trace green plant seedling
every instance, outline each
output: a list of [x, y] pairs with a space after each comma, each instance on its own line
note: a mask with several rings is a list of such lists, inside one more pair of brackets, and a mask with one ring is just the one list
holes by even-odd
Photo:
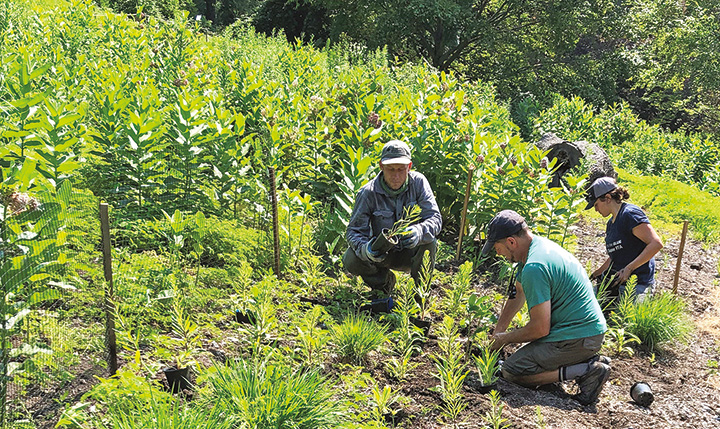
[[415, 301], [417, 304], [419, 311], [419, 316], [421, 320], [425, 320], [429, 315], [430, 308], [432, 307], [432, 299], [431, 288], [433, 269], [428, 250], [423, 253], [421, 269], [419, 275], [419, 284], [415, 284]]
[[408, 233], [403, 230], [412, 225], [420, 220], [421, 210], [420, 206], [416, 205], [412, 206], [408, 206], [403, 209], [403, 215], [400, 219], [396, 221], [386, 234], [387, 238], [401, 237]]
[[176, 295], [173, 305], [173, 315], [172, 324], [174, 334], [178, 336], [180, 344], [180, 350], [175, 353], [175, 368], [179, 369], [194, 365], [196, 361], [193, 355], [199, 350], [201, 346], [200, 331], [198, 326], [186, 312], [180, 298]]
[[493, 312], [493, 298], [488, 295], [481, 296], [474, 294], [468, 298], [466, 308], [466, 318], [463, 323], [468, 330], [468, 341], [466, 345], [466, 359], [468, 359], [475, 341], [476, 334], [480, 331], [487, 328], [489, 324], [494, 323], [497, 319]]
[[373, 385], [372, 392], [374, 406], [372, 411], [375, 422], [379, 425], [383, 425], [387, 416], [394, 417], [398, 410], [394, 406], [398, 400], [398, 396], [389, 385], [385, 385], [381, 391], [378, 385]]
[[491, 409], [485, 415], [483, 419], [491, 428], [496, 429], [501, 429], [508, 428], [510, 425], [506, 423], [508, 421], [502, 415], [505, 405], [501, 400], [499, 392], [494, 389], [490, 394], [491, 405]]
[[468, 373], [464, 360], [464, 356], [454, 320], [448, 316], [445, 316], [438, 332], [438, 341], [439, 353], [430, 356], [434, 363], [437, 371], [433, 376], [439, 380], [441, 384], [431, 389], [440, 393], [443, 399], [443, 415], [448, 421], [456, 422], [460, 414], [467, 406], [462, 391], [464, 381]]
[[541, 429], [543, 429], [547, 427], [547, 423], [545, 421], [544, 416], [543, 416], [541, 407], [537, 404], [535, 407], [535, 415], [536, 413], [535, 422], [537, 427]]
[[602, 346], [616, 356], [626, 356], [630, 357], [634, 355], [634, 350], [632, 347], [633, 344], [640, 344], [640, 339], [633, 334], [626, 332], [624, 327], [611, 328], [607, 331], [605, 342]]
[[444, 301], [444, 305], [447, 314], [460, 320], [464, 317], [462, 313], [466, 310], [466, 305], [471, 287], [473, 264], [471, 261], [465, 261], [459, 268], [458, 273], [452, 278], [452, 286], [447, 292]]
[[497, 382], [498, 378], [498, 365], [500, 353], [500, 350], [493, 351], [488, 347], [481, 347], [480, 353], [478, 356], [474, 356], [474, 361], [480, 379], [483, 386], [489, 386]]

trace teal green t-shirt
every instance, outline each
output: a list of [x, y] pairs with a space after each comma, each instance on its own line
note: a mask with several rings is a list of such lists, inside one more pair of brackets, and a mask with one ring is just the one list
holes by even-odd
[[524, 265], [519, 268], [518, 280], [523, 288], [529, 309], [550, 299], [551, 303], [551, 325], [549, 335], [536, 340], [542, 342], [554, 342], [582, 338], [602, 334], [607, 330], [604, 316], [593, 292], [592, 285], [584, 268], [576, 258], [556, 243], [543, 237], [534, 236], [530, 246], [527, 259]]

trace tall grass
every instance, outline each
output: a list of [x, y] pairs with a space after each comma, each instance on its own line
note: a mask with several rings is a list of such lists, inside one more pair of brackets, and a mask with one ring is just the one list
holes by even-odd
[[244, 360], [230, 361], [223, 367], [217, 367], [216, 375], [209, 379], [209, 384], [215, 393], [207, 399], [236, 420], [236, 427], [305, 429], [330, 428], [336, 427], [345, 413], [342, 402], [331, 399], [334, 393], [325, 378], [316, 371], [298, 370], [281, 363], [270, 363], [267, 359], [259, 362], [252, 362]]
[[233, 420], [221, 406], [189, 407], [177, 401], [170, 402], [152, 399], [147, 405], [138, 402], [134, 402], [129, 412], [115, 412], [111, 409], [108, 414], [111, 428], [119, 429], [227, 429], [235, 427]]
[[638, 302], [633, 302], [626, 293], [620, 300], [616, 312], [611, 318], [617, 326], [624, 327], [626, 332], [639, 338], [642, 344], [651, 351], [675, 341], [683, 342], [687, 339], [693, 328], [692, 323], [686, 313], [686, 304], [678, 297], [668, 292], [663, 292]]
[[345, 318], [341, 324], [332, 327], [331, 334], [339, 355], [358, 364], [362, 363], [366, 358], [369, 353], [377, 349], [386, 341], [385, 328], [372, 320], [354, 314], [350, 314]]

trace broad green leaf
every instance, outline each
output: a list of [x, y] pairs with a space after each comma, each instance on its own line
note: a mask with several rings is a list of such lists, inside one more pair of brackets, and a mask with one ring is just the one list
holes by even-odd
[[28, 304], [34, 305], [46, 301], [53, 300], [63, 298], [60, 292], [54, 289], [47, 289], [41, 292], [36, 292], [31, 295], [28, 300]]

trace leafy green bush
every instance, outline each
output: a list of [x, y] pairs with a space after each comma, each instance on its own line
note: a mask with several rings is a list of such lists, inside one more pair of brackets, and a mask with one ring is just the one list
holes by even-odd
[[607, 151], [617, 166], [643, 174], [669, 177], [707, 190], [715, 194], [720, 193], [720, 143], [700, 134], [670, 133], [639, 119], [626, 104], [614, 105], [597, 112], [588, 104], [578, 97], [568, 99], [556, 94], [552, 106], [535, 115], [533, 139], [538, 140], [544, 133], [551, 132], [566, 140], [585, 140], [597, 143]]
[[207, 223], [208, 227], [207, 233], [201, 240], [203, 250], [200, 260], [203, 266], [214, 267], [241, 266], [242, 261], [247, 261], [254, 267], [267, 267], [272, 257], [272, 252], [268, 247], [269, 243], [267, 232], [241, 226], [235, 221], [214, 218]]

